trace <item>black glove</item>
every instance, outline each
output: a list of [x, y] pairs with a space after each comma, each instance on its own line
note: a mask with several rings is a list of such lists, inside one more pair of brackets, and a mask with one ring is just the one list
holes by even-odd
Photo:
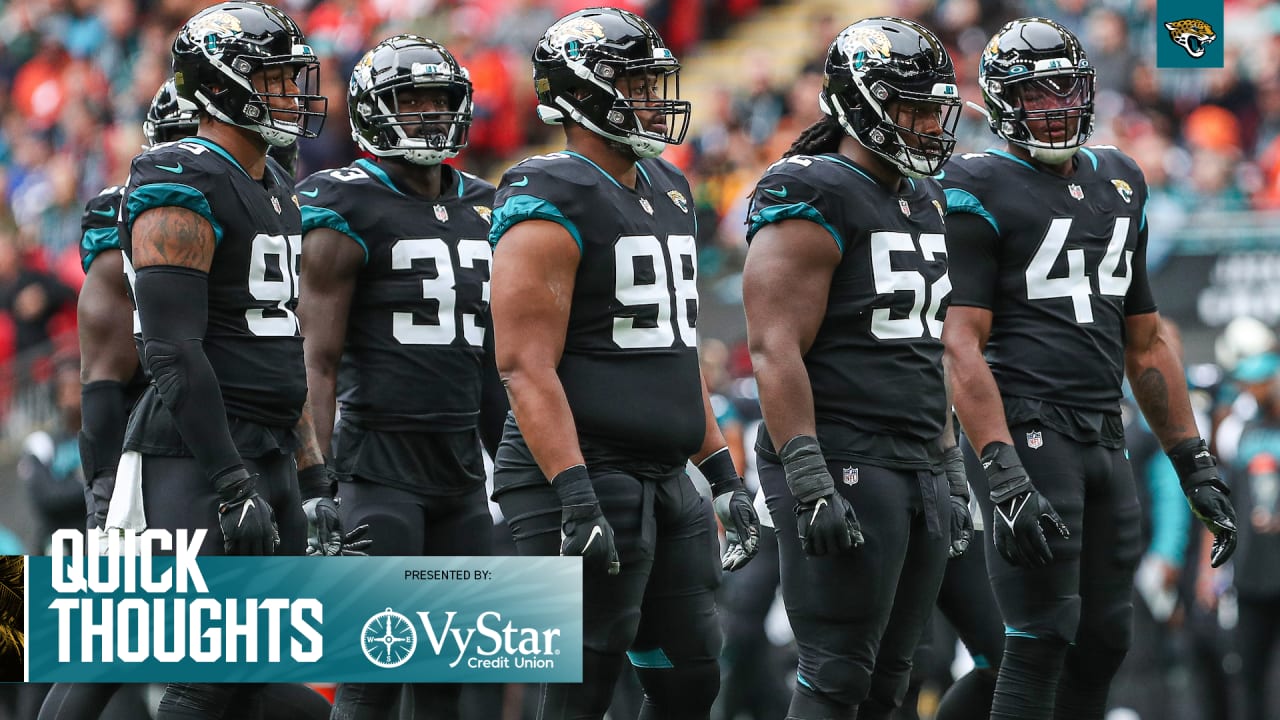
[[367, 550], [373, 543], [373, 539], [365, 537], [370, 527], [366, 524], [362, 524], [342, 536], [340, 546], [337, 552], [321, 552], [321, 550], [332, 550], [332, 548], [315, 548], [309, 545], [306, 552], [308, 556], [328, 555], [349, 556], [368, 556]]
[[227, 555], [273, 555], [279, 546], [280, 538], [272, 507], [257, 494], [255, 487], [256, 476], [251, 475], [245, 468], [241, 467], [223, 474], [214, 480], [214, 486], [222, 501], [219, 507], [219, 520], [224, 539], [224, 548]]
[[1048, 565], [1053, 559], [1043, 528], [1046, 523], [1064, 539], [1070, 538], [1069, 530], [1047, 499], [1038, 493], [1027, 476], [1014, 448], [1006, 442], [992, 442], [982, 450], [981, 461], [989, 480], [991, 501], [995, 504], [992, 530], [994, 543], [998, 552], [1010, 564], [1022, 567], [1037, 567]]
[[954, 558], [959, 557], [965, 553], [972, 539], [974, 526], [969, 507], [970, 494], [965, 471], [963, 456], [959, 446], [953, 446], [944, 451], [943, 458], [944, 467], [949, 486], [951, 527], [949, 557]]
[[557, 474], [551, 482], [562, 503], [561, 556], [582, 556], [585, 570], [607, 571], [611, 576], [620, 573], [620, 561], [615, 547], [613, 530], [601, 510], [592, 486], [588, 472], [584, 465], [576, 465]]
[[325, 463], [310, 466], [298, 472], [298, 481], [307, 522], [307, 555], [340, 555], [344, 546], [344, 535], [336, 496], [336, 480], [332, 471]]
[[711, 486], [713, 505], [716, 515], [725, 530], [727, 547], [722, 559], [722, 568], [727, 571], [734, 571], [746, 565], [757, 554], [759, 538], [759, 520], [753, 504], [735, 468], [727, 446], [706, 458], [697, 466]]
[[824, 555], [846, 552], [863, 544], [864, 539], [853, 508], [837, 491], [816, 439], [812, 436], [798, 435], [784, 445], [780, 454], [787, 482], [792, 494], [796, 499], [797, 528], [805, 553], [812, 555]]
[[110, 502], [114, 488], [116, 477], [114, 473], [102, 475], [89, 481], [86, 491], [86, 495], [89, 503], [91, 526], [100, 529], [105, 529]]
[[1204, 440], [1199, 437], [1182, 441], [1167, 452], [1180, 480], [1181, 486], [1193, 513], [1215, 537], [1210, 562], [1216, 568], [1226, 562], [1234, 552], [1237, 541], [1237, 532], [1235, 511], [1227, 496], [1231, 493], [1220, 477], [1215, 459], [1210, 453]]

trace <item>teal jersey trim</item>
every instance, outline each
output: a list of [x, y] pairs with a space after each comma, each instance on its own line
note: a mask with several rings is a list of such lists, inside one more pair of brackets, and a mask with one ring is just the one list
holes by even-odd
[[114, 227], [108, 228], [93, 228], [85, 232], [81, 240], [81, 246], [86, 250], [86, 254], [82, 261], [83, 271], [87, 274], [90, 267], [98, 254], [105, 250], [120, 249], [118, 230]]
[[944, 193], [947, 204], [946, 215], [962, 212], [974, 214], [988, 221], [998, 235], [1000, 230], [997, 222], [993, 215], [986, 209], [978, 198], [968, 191], [956, 188], [946, 188]]
[[1146, 228], [1147, 220], [1147, 207], [1150, 201], [1150, 193], [1144, 202], [1141, 211], [1141, 219], [1139, 229], [1140, 231]]
[[187, 185], [168, 183], [155, 183], [142, 186], [134, 190], [128, 197], [126, 207], [126, 222], [130, 232], [137, 217], [147, 210], [163, 207], [180, 207], [199, 214], [210, 223], [215, 233], [215, 246], [221, 243], [223, 236], [223, 227], [213, 216], [210, 204], [203, 193]]
[[1098, 159], [1095, 153], [1084, 147], [1082, 147], [1078, 150], [1087, 157], [1089, 158], [1092, 164], [1092, 169], [1096, 171], [1098, 167]]
[[570, 220], [553, 204], [541, 198], [527, 195], [515, 195], [510, 197], [500, 206], [493, 209], [492, 216], [492, 225], [489, 236], [491, 245], [496, 246], [502, 235], [515, 225], [526, 220], [546, 220], [559, 224], [569, 232], [581, 252], [584, 248], [581, 235], [575, 224]]
[[182, 140], [181, 142], [192, 142], [206, 147], [213, 151], [224, 158], [248, 176], [248, 174], [240, 163], [223, 148], [217, 144], [205, 138], [193, 136]]
[[808, 681], [804, 679], [802, 675], [797, 670], [796, 676], [797, 682], [810, 690], [814, 689], [812, 684]]
[[442, 165], [442, 172], [448, 171], [452, 171], [457, 179], [457, 197], [462, 198], [464, 191], [464, 174], [460, 171], [447, 165]]
[[972, 656], [972, 660], [976, 669], [988, 669], [991, 667], [990, 662], [985, 655], [978, 654]]
[[1031, 633], [1017, 630], [1005, 624], [1005, 635], [1008, 637], [1019, 637], [1024, 638], [1035, 639], [1038, 637]]
[[1033, 170], [1037, 169], [1026, 161], [1011, 154], [1005, 151], [993, 148], [989, 148], [985, 152], [1013, 161]]
[[631, 663], [634, 667], [646, 669], [670, 669], [675, 668], [673, 664], [665, 653], [660, 647], [655, 649], [642, 651], [632, 650], [627, 651], [627, 655]]
[[865, 172], [852, 164], [838, 158], [827, 155], [823, 155], [822, 158], [823, 158], [841, 165], [851, 170], [860, 175], [870, 182], [879, 185], [878, 181], [877, 181]]
[[364, 252], [364, 262], [367, 266], [369, 259], [369, 251], [366, 241], [350, 227], [349, 223], [337, 212], [329, 208], [307, 205], [300, 206], [302, 221], [302, 232], [304, 236], [309, 232], [318, 228], [328, 228], [347, 236], [360, 245]]
[[807, 203], [801, 202], [787, 205], [770, 206], [751, 216], [749, 220], [748, 239], [754, 236], [764, 225], [788, 219], [802, 219], [818, 224], [831, 234], [839, 250], [843, 254], [845, 247], [843, 239], [840, 234], [822, 215], [818, 210]]
[[[620, 188], [623, 186], [611, 175], [605, 171], [598, 164], [586, 157], [576, 152], [565, 150], [564, 154], [583, 160], [589, 164], [597, 170], [612, 183], [616, 186]], [[646, 174], [646, 180], [648, 179]]]
[[360, 158], [353, 163], [359, 166], [368, 172], [391, 189], [400, 194], [405, 195], [405, 193], [399, 189], [386, 172], [375, 163], [364, 158]]

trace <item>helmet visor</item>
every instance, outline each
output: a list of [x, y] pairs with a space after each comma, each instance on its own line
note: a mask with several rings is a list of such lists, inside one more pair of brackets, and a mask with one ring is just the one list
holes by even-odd
[[1027, 144], [1049, 148], [1065, 148], [1079, 146], [1087, 140], [1092, 128], [1093, 94], [1093, 77], [1091, 73], [1075, 72], [1036, 76], [1032, 75], [1024, 79], [1006, 80], [1005, 99], [1014, 109], [1015, 115], [1025, 127]]

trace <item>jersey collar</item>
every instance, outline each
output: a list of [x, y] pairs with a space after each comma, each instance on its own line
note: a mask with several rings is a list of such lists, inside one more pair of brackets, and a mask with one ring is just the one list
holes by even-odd
[[[568, 150], [563, 150], [564, 154], [577, 158], [589, 164], [598, 171], [613, 184], [617, 187], [625, 189], [615, 178], [593, 161], [577, 152]], [[638, 172], [643, 178], [648, 185], [652, 186], [652, 182], [642, 164], [637, 161], [636, 166]]]
[[194, 136], [183, 139], [183, 142], [189, 142], [198, 144], [204, 146], [224, 158], [248, 177], [248, 174], [240, 163], [228, 152], [218, 144], [206, 138]]
[[[356, 159], [354, 164], [358, 165], [392, 190], [402, 195], [409, 196], [396, 185], [385, 171], [375, 163], [365, 158]], [[450, 165], [442, 164], [442, 173], [452, 173], [457, 185], [457, 197], [461, 198], [464, 193], [464, 175]]]
[[[816, 156], [841, 165], [855, 172], [874, 184], [879, 187], [884, 187], [882, 184], [854, 163], [846, 159], [841, 155], [832, 153]], [[904, 176], [904, 179], [908, 181], [910, 190], [915, 191], [916, 185], [913, 178]]]

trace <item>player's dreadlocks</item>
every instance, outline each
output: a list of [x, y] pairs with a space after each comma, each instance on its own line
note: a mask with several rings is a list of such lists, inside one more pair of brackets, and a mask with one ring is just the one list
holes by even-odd
[[797, 155], [812, 155], [837, 152], [841, 141], [845, 134], [839, 123], [834, 117], [824, 114], [821, 119], [812, 124], [800, 134], [783, 157], [789, 157]]

